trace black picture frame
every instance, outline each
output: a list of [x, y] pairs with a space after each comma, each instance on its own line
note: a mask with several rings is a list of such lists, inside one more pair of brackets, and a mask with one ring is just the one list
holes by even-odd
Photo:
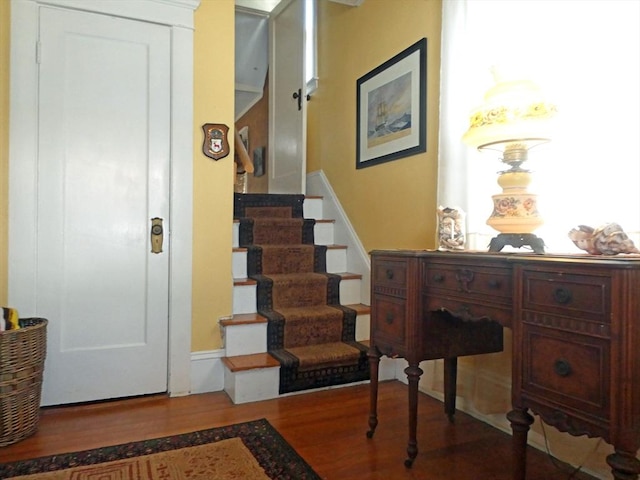
[[357, 80], [356, 170], [414, 155], [426, 151], [426, 85], [427, 39], [423, 38]]

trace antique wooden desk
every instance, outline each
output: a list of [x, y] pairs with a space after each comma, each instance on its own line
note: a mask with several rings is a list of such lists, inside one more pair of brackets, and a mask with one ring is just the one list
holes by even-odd
[[512, 410], [507, 415], [513, 430], [513, 480], [525, 480], [527, 434], [533, 419], [529, 410], [557, 429], [571, 434], [601, 437], [616, 449], [607, 459], [616, 480], [638, 479], [640, 463], [636, 456], [640, 443], [640, 257], [597, 257], [585, 255], [566, 256], [529, 254], [416, 251], [373, 251], [371, 283], [371, 339], [369, 357], [371, 368], [371, 406], [367, 436], [372, 437], [377, 425], [378, 366], [381, 355], [406, 358], [409, 399], [409, 438], [405, 465], [410, 468], [418, 452], [416, 439], [418, 383], [422, 372], [418, 364], [423, 360], [445, 358], [445, 411], [451, 418], [455, 410], [456, 361], [459, 356], [502, 350], [502, 326], [513, 329]]

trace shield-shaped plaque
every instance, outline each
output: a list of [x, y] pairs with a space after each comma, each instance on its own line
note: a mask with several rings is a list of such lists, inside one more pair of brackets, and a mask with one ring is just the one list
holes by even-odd
[[227, 139], [228, 127], [223, 124], [204, 124], [202, 128], [204, 132], [203, 153], [207, 156], [215, 160], [222, 158], [228, 155], [230, 151], [229, 143]]

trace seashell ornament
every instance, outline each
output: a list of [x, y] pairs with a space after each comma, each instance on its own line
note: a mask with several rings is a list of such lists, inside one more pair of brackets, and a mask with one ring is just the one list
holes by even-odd
[[465, 242], [465, 214], [463, 210], [458, 207], [453, 208], [440, 206], [437, 211], [438, 223], [438, 249], [448, 251], [463, 250]]
[[596, 228], [584, 225], [579, 225], [571, 230], [568, 235], [577, 247], [593, 255], [616, 255], [622, 253], [640, 253], [638, 249], [619, 224], [615, 223], [608, 223]]

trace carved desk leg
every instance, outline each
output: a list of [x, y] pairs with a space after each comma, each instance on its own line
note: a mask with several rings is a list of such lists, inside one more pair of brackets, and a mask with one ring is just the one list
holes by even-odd
[[379, 364], [381, 355], [379, 350], [373, 344], [369, 349], [368, 356], [370, 367], [370, 400], [369, 429], [366, 434], [368, 438], [372, 438], [378, 423], [377, 416], [377, 407], [378, 385]]
[[526, 470], [526, 459], [527, 437], [530, 426], [535, 419], [528, 413], [527, 409], [515, 408], [507, 414], [508, 421], [510, 421], [513, 433], [513, 480], [525, 480]]
[[640, 473], [640, 461], [635, 456], [635, 452], [633, 453], [625, 452], [616, 448], [615, 452], [607, 457], [607, 462], [612, 468], [612, 473], [615, 480], [637, 480]]
[[456, 405], [457, 375], [457, 357], [444, 359], [444, 382], [445, 386], [444, 397], [444, 403], [445, 413], [448, 417], [449, 421], [453, 424]]
[[406, 373], [408, 381], [409, 409], [409, 439], [407, 449], [408, 458], [404, 461], [405, 467], [410, 468], [418, 453], [417, 442], [417, 417], [418, 395], [418, 388], [419, 380], [423, 372], [418, 366], [419, 362], [415, 361], [410, 361], [408, 367], [403, 371]]

